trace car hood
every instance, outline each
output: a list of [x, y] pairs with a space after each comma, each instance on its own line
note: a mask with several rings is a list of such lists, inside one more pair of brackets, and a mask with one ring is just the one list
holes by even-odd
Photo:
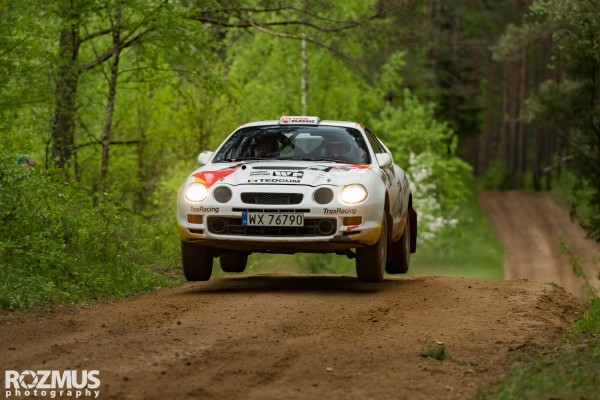
[[218, 182], [219, 183], [232, 185], [275, 184], [316, 186], [325, 184], [334, 185], [345, 185], [351, 183], [360, 183], [365, 175], [372, 172], [370, 165], [356, 164], [347, 164], [327, 162], [312, 163], [300, 162], [269, 161], [267, 162], [253, 162], [222, 164], [209, 164], [195, 171], [192, 176], [196, 181], [201, 182], [209, 187]]

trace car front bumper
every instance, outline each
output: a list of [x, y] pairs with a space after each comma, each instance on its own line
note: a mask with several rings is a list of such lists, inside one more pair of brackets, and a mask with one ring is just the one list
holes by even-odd
[[[226, 204], [218, 203], [211, 198], [201, 203], [189, 203], [180, 193], [178, 205], [178, 227], [181, 240], [187, 242], [200, 242], [208, 247], [247, 252], [262, 252], [285, 253], [307, 252], [326, 253], [373, 245], [380, 237], [384, 206], [384, 197], [373, 193], [360, 205], [351, 206], [340, 203], [336, 195], [331, 202], [325, 205], [315, 204], [312, 198], [315, 187], [305, 187], [301, 189], [297, 185], [294, 189], [303, 191], [303, 201], [297, 204], [285, 205], [246, 204], [241, 201], [241, 193], [245, 189], [233, 188], [233, 198]], [[244, 226], [242, 222], [243, 212], [286, 213], [303, 214], [304, 224], [300, 227], [268, 226], [270, 227]], [[260, 187], [261, 193], [275, 193], [282, 192], [282, 185], [264, 185]], [[336, 194], [339, 188], [331, 186]]]

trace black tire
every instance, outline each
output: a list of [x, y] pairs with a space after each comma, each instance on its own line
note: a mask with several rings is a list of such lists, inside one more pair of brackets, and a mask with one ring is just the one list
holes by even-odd
[[387, 257], [387, 219], [384, 214], [383, 218], [381, 234], [379, 240], [374, 244], [370, 246], [356, 249], [356, 271], [358, 279], [363, 282], [368, 282], [377, 283], [382, 281], [384, 277]]
[[411, 238], [411, 222], [410, 213], [408, 213], [403, 234], [397, 242], [392, 243], [390, 250], [391, 256], [386, 265], [386, 272], [393, 274], [403, 274], [408, 272], [410, 262]]
[[219, 257], [221, 268], [224, 272], [239, 273], [243, 272], [246, 268], [248, 256], [247, 254], [237, 253], [222, 253]]
[[213, 257], [211, 253], [210, 248], [200, 245], [185, 242], [181, 242], [183, 271], [185, 278], [189, 281], [206, 281], [210, 279], [213, 268]]

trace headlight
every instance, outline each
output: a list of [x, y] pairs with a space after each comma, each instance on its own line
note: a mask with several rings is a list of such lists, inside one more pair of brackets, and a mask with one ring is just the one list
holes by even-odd
[[208, 194], [208, 190], [204, 184], [196, 182], [191, 184], [185, 191], [185, 197], [188, 201], [193, 202], [199, 202], [203, 201], [207, 198]]
[[365, 187], [361, 185], [357, 184], [353, 184], [344, 187], [341, 191], [339, 195], [340, 201], [346, 204], [351, 205], [357, 204], [362, 202], [368, 197], [368, 193]]

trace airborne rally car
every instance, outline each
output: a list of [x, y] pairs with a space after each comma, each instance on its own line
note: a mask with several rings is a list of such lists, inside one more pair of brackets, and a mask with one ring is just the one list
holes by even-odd
[[367, 282], [381, 282], [385, 273], [405, 273], [409, 269], [410, 253], [416, 251], [417, 215], [412, 206], [412, 195], [405, 172], [395, 164], [387, 147], [364, 126], [353, 122], [321, 121], [318, 117], [290, 116], [278, 120], [254, 122], [239, 127], [213, 152], [203, 151], [197, 158], [202, 167], [192, 172], [179, 190], [177, 219], [181, 239], [183, 268], [186, 279], [190, 281], [208, 280], [212, 274], [213, 258], [218, 257], [224, 272], [244, 272], [248, 255], [254, 252], [294, 254], [298, 252], [333, 253], [355, 258], [358, 279]]

